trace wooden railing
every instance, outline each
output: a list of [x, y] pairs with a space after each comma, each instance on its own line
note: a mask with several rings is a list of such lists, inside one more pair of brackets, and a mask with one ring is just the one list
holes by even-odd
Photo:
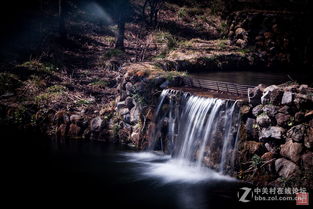
[[220, 92], [231, 94], [241, 95], [246, 96], [248, 93], [248, 88], [254, 88], [254, 86], [249, 85], [245, 85], [234, 83], [227, 82], [217, 81], [203, 79], [199, 79], [187, 77], [185, 79], [184, 77], [184, 82], [185, 86], [189, 87], [193, 87], [211, 90], [214, 90]]

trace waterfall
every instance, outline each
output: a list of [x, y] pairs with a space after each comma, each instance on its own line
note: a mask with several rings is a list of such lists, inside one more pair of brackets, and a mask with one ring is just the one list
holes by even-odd
[[155, 150], [160, 150], [170, 155], [180, 163], [189, 165], [200, 169], [204, 167], [209, 167], [224, 174], [230, 174], [233, 168], [235, 152], [234, 148], [236, 147], [239, 123], [239, 109], [236, 101], [213, 98], [209, 98], [192, 95], [189, 93], [168, 89], [162, 91], [158, 106], [155, 113], [154, 120], [155, 129], [150, 134], [151, 141], [150, 145], [150, 149]]

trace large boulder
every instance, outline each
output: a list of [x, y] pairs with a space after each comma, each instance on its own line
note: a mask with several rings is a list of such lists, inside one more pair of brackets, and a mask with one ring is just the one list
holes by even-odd
[[275, 169], [279, 176], [286, 178], [289, 178], [294, 176], [298, 174], [299, 172], [299, 167], [294, 163], [288, 160], [283, 158], [280, 158], [275, 161]]
[[301, 153], [303, 149], [303, 147], [302, 143], [293, 142], [292, 140], [288, 140], [286, 143], [280, 146], [281, 150], [280, 149], [280, 154], [285, 157], [291, 160], [296, 163], [298, 162], [301, 156]]
[[257, 124], [261, 127], [267, 127], [271, 125], [271, 120], [269, 116], [265, 114], [260, 114], [262, 115], [259, 115], [256, 119]]
[[262, 129], [260, 133], [259, 140], [263, 141], [269, 139], [273, 139], [282, 140], [284, 136], [285, 130], [284, 128], [277, 126], [270, 126], [272, 127], [264, 128]]
[[287, 137], [287, 139], [292, 140], [298, 142], [304, 141], [303, 140], [305, 133], [306, 129], [305, 125], [301, 124], [298, 125], [293, 127], [288, 130], [286, 135]]

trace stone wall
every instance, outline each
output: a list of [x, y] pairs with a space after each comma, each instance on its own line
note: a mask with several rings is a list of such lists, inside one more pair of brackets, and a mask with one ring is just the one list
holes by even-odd
[[297, 185], [301, 184], [312, 188], [313, 144], [313, 89], [305, 85], [293, 84], [295, 85], [272, 85], [268, 87], [261, 85], [249, 90], [249, 102], [241, 107], [241, 112], [242, 116], [241, 141], [239, 148], [238, 162], [240, 162], [238, 171], [238, 176], [248, 181], [261, 182], [265, 184], [277, 184], [288, 183]]
[[165, 88], [183, 85], [183, 79], [179, 76], [175, 76], [169, 77], [166, 72], [160, 75], [154, 76], [148, 75], [144, 75], [138, 72], [129, 72], [119, 79], [120, 86], [119, 84], [118, 90], [120, 95], [116, 100], [116, 112], [114, 117], [109, 121], [109, 131], [112, 138], [115, 138], [121, 142], [135, 147], [139, 149], [145, 149], [149, 144], [149, 135], [154, 127], [152, 122], [155, 109], [161, 92]]

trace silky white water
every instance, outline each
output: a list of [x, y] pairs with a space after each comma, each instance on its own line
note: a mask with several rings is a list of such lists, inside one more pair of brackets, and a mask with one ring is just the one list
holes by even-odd
[[[224, 174], [230, 174], [233, 169], [239, 122], [239, 110], [236, 101], [218, 99], [195, 96], [188, 93], [172, 90], [164, 90], [161, 94], [159, 102], [154, 117], [155, 129], [150, 136], [153, 142], [150, 146], [150, 152], [133, 154], [130, 158], [138, 162], [149, 162], [147, 168], [144, 172], [146, 175], [162, 177], [165, 182], [178, 181], [196, 182], [214, 178], [214, 179], [225, 178]], [[162, 151], [164, 155], [151, 153], [154, 150]]]

